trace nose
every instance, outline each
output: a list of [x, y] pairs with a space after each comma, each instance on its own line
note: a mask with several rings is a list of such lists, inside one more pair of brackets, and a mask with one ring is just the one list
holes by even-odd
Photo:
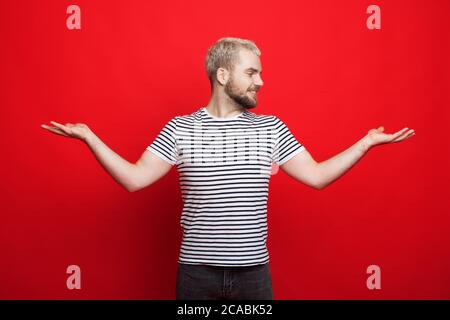
[[264, 82], [263, 82], [261, 77], [259, 75], [257, 78], [257, 82], [256, 80], [255, 85], [257, 85], [259, 87], [263, 86]]

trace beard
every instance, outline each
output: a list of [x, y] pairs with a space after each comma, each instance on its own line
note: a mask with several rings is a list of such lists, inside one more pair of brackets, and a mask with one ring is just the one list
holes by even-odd
[[254, 88], [247, 90], [243, 92], [236, 87], [233, 81], [231, 76], [230, 78], [226, 85], [225, 86], [224, 90], [227, 95], [237, 104], [243, 108], [247, 109], [251, 109], [257, 106], [257, 102], [256, 93], [253, 99], [248, 96], [248, 91], [253, 90], [259, 91], [258, 90], [258, 88]]

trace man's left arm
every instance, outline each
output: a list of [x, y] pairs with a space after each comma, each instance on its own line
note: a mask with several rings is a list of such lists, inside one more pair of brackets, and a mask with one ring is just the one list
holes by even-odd
[[302, 151], [279, 167], [290, 176], [303, 183], [316, 189], [322, 189], [340, 177], [354, 165], [368, 150], [377, 145], [389, 143], [393, 143], [402, 141], [416, 134], [413, 129], [405, 128], [393, 134], [386, 134], [383, 127], [369, 130], [368, 134], [347, 149], [327, 160], [319, 163], [315, 161], [307, 150]]

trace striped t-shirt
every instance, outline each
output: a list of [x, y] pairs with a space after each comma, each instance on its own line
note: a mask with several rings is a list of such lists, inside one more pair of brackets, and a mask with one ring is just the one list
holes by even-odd
[[247, 110], [236, 116], [229, 118], [218, 118], [213, 116], [204, 108], [200, 108], [189, 115], [176, 116], [168, 122], [147, 149], [172, 165], [176, 164], [178, 172], [182, 197], [184, 203], [180, 223], [183, 235], [179, 256], [179, 263], [224, 266], [247, 266], [263, 264], [270, 260], [266, 245], [267, 233], [267, 208], [269, 181], [273, 163], [280, 165], [305, 149], [295, 138], [284, 123], [274, 115], [258, 115]]

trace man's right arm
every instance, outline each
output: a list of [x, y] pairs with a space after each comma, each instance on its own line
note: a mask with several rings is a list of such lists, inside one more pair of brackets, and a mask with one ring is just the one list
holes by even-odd
[[93, 133], [90, 133], [85, 140], [86, 143], [104, 169], [112, 176], [115, 181], [124, 187], [127, 191], [132, 192], [137, 191], [152, 184], [169, 172], [172, 167], [173, 166], [146, 149], [136, 164], [131, 163], [124, 159], [112, 150]]
[[104, 169], [112, 176], [114, 180], [125, 188], [128, 192], [134, 192], [152, 184], [170, 171], [172, 165], [147, 150], [145, 150], [140, 159], [134, 164], [129, 162], [120, 156], [111, 149], [93, 133], [87, 125], [79, 123], [75, 124], [69, 123], [65, 125], [52, 121], [51, 122], [55, 127], [45, 125], [41, 125], [41, 127], [56, 134], [78, 139], [86, 143]]

